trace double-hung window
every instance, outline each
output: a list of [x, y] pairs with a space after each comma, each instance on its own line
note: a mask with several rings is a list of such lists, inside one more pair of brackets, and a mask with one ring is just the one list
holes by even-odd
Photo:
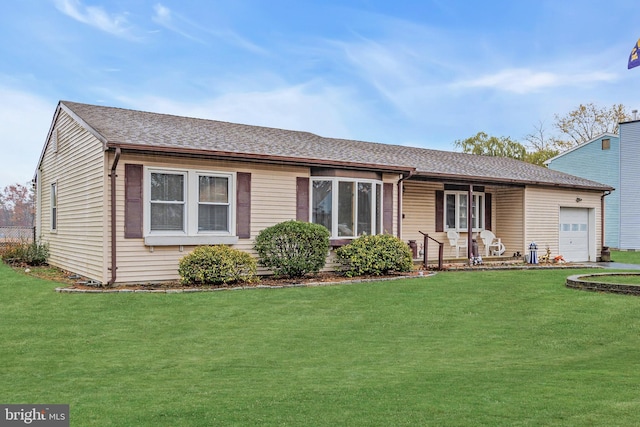
[[[444, 224], [446, 225], [446, 229], [450, 229], [462, 231], [468, 230], [468, 192], [448, 191], [445, 194]], [[473, 231], [481, 231], [484, 226], [484, 193], [473, 193], [472, 197], [471, 216], [471, 224]]]
[[223, 175], [208, 175], [198, 174], [198, 232], [230, 232], [230, 177]]
[[51, 219], [51, 231], [57, 231], [58, 211], [58, 198], [57, 183], [51, 183], [50, 191]]
[[[197, 237], [216, 236], [231, 236], [235, 235], [234, 189], [235, 173], [209, 172], [190, 170], [179, 170], [147, 168], [146, 173], [145, 203], [147, 207], [145, 219], [145, 237], [149, 244], [165, 244], [178, 242], [175, 237], [184, 237], [179, 244], [199, 244], [209, 242]], [[170, 237], [163, 241], [162, 237]]]
[[332, 238], [352, 238], [364, 235], [378, 234], [382, 232], [382, 183], [375, 180], [365, 180], [338, 178], [313, 178], [311, 182], [311, 222], [323, 225], [331, 232]]
[[150, 172], [150, 232], [186, 232], [186, 215], [187, 211], [186, 200], [186, 192], [187, 172]]

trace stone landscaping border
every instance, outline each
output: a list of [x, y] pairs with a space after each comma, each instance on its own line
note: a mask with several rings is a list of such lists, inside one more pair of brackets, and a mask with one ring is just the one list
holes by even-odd
[[614, 272], [610, 273], [596, 273], [576, 275], [571, 276], [566, 279], [566, 287], [574, 289], [597, 292], [613, 293], [620, 294], [640, 296], [640, 286], [621, 283], [610, 283], [600, 282], [596, 280], [583, 280], [588, 277], [592, 278], [600, 276], [640, 276], [640, 272], [636, 273], [630, 272]]
[[262, 285], [246, 286], [224, 287], [198, 288], [177, 288], [155, 289], [128, 289], [125, 287], [119, 288], [87, 289], [60, 287], [55, 289], [56, 292], [63, 293], [89, 293], [93, 294], [100, 293], [166, 293], [174, 294], [179, 293], [211, 292], [245, 290], [268, 289], [296, 288], [297, 287], [311, 287], [328, 286], [344, 284], [351, 284], [386, 281], [415, 278], [422, 278], [431, 276], [437, 274], [433, 272], [426, 273], [422, 275], [411, 275], [392, 277], [345, 280], [339, 281], [335, 281], [300, 283], [277, 285]]

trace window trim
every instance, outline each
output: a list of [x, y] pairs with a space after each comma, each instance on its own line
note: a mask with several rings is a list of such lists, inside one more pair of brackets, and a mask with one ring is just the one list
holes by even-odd
[[[313, 223], [313, 211], [314, 181], [327, 181], [331, 182], [331, 220], [330, 239], [346, 240], [349, 241], [359, 237], [363, 234], [358, 235], [358, 184], [371, 184], [371, 203], [370, 210], [371, 212], [370, 225], [373, 230], [373, 234], [384, 234], [384, 229], [383, 216], [384, 208], [383, 204], [384, 198], [384, 183], [382, 180], [370, 179], [329, 176], [312, 176], [309, 180], [309, 214], [308, 221]], [[354, 190], [352, 193], [352, 200], [354, 204], [353, 218], [355, 231], [352, 236], [339, 235], [339, 187], [341, 182], [349, 182], [354, 183]]]
[[[235, 244], [239, 240], [236, 229], [236, 214], [237, 210], [236, 199], [236, 173], [227, 171], [179, 168], [144, 166], [143, 211], [143, 237], [147, 246], [189, 245], [214, 244]], [[184, 222], [182, 231], [160, 230], [151, 230], [151, 173], [181, 174], [185, 177], [184, 184]], [[228, 231], [198, 231], [199, 184], [200, 176], [209, 176], [224, 177], [228, 179]]]
[[[443, 200], [443, 221], [444, 231], [453, 230], [460, 232], [464, 232], [468, 231], [468, 226], [460, 226], [460, 196], [468, 196], [468, 192], [464, 191], [459, 191], [445, 190]], [[479, 232], [485, 229], [486, 201], [486, 192], [472, 192], [472, 198], [476, 200], [475, 207], [475, 212], [471, 214], [475, 215], [477, 227], [472, 227], [472, 232]], [[449, 227], [448, 224], [447, 203], [449, 195], [454, 195], [455, 199], [455, 227]]]

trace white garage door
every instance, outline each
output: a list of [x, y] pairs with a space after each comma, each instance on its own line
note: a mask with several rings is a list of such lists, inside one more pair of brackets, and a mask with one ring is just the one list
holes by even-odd
[[560, 221], [559, 246], [560, 252], [566, 261], [589, 261], [589, 226], [588, 228], [589, 213], [589, 209], [573, 208], [560, 208]]

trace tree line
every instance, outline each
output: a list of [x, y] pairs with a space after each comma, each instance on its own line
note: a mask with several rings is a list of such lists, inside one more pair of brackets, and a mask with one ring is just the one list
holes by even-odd
[[20, 184], [14, 184], [5, 187], [0, 194], [0, 226], [32, 227], [34, 224], [34, 211], [35, 207], [34, 200], [34, 195], [31, 188]]
[[588, 141], [604, 133], [618, 134], [619, 122], [630, 121], [632, 118], [623, 104], [615, 104], [610, 107], [600, 107], [592, 103], [580, 105], [565, 115], [555, 114], [552, 126], [555, 132], [551, 133], [544, 126], [543, 121], [534, 126], [534, 131], [524, 137], [522, 142], [503, 136], [499, 137], [491, 136], [484, 132], [479, 132], [474, 136], [453, 142], [455, 147], [465, 153], [512, 158], [543, 166], [546, 160], [554, 157], [562, 152]]

